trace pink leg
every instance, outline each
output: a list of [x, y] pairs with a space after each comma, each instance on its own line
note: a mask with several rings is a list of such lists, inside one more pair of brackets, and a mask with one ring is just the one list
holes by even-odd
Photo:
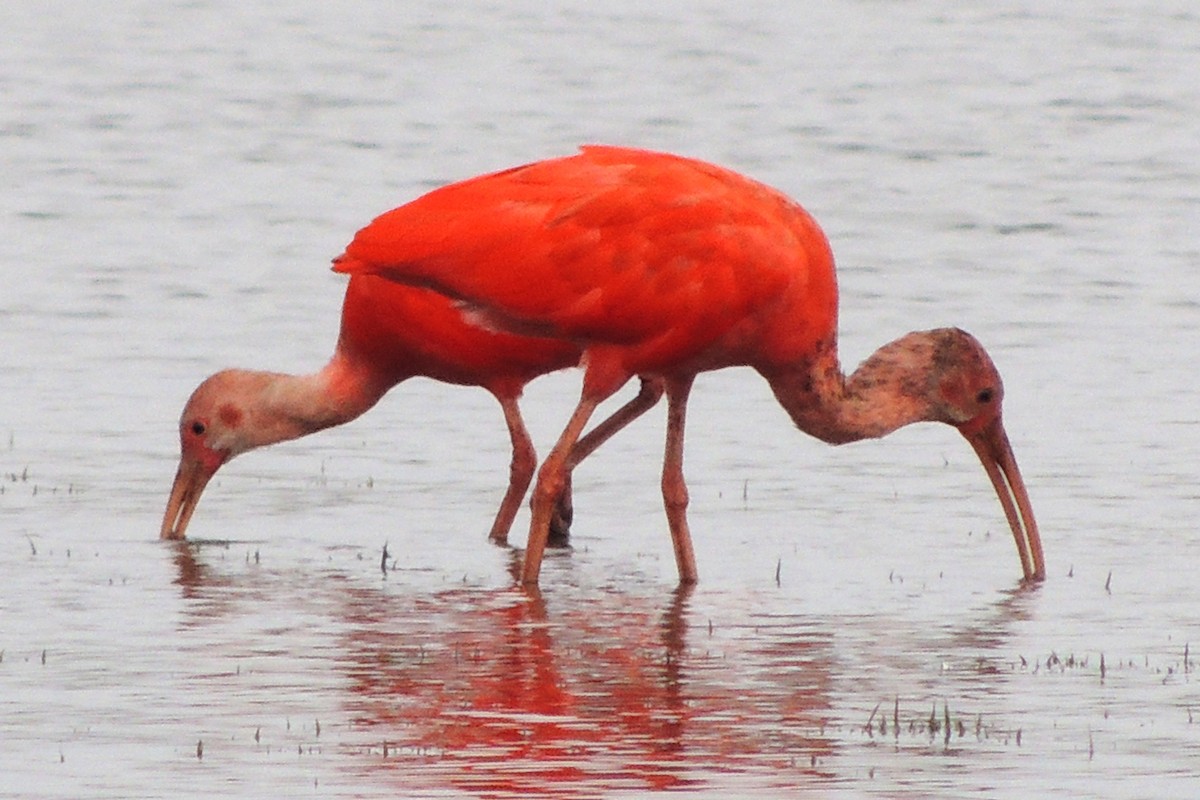
[[498, 397], [506, 420], [512, 444], [512, 456], [510, 464], [510, 481], [489, 535], [489, 539], [498, 544], [507, 544], [510, 529], [521, 502], [530, 484], [536, 465], [536, 454], [529, 434], [524, 424], [516, 397]]
[[686, 511], [689, 499], [683, 472], [683, 448], [686, 406], [693, 381], [691, 377], [681, 380], [671, 380], [667, 387], [668, 417], [666, 448], [662, 478], [662, 491], [681, 584], [692, 584], [698, 580], [698, 572], [686, 516]]
[[638, 394], [579, 440], [572, 449], [567, 462], [567, 470], [572, 470], [616, 433], [654, 406], [662, 396], [664, 389], [663, 379], [643, 377]]
[[550, 532], [550, 542], [557, 544], [565, 544], [569, 536], [569, 530], [573, 515], [572, 491], [571, 486], [573, 469], [615, 434], [654, 406], [663, 394], [664, 388], [662, 379], [642, 377], [638, 394], [575, 443], [567, 460], [564, 486], [551, 521]]
[[532, 519], [522, 572], [522, 584], [537, 585], [543, 555], [555, 506], [566, 484], [567, 464], [571, 452], [598, 403], [605, 398], [592, 399], [585, 394], [572, 416], [566, 428], [540, 468], [532, 500]]

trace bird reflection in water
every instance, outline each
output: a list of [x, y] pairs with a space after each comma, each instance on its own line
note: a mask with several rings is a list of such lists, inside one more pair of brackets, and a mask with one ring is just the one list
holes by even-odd
[[692, 630], [691, 589], [685, 585], [675, 591], [664, 610], [655, 600], [609, 589], [581, 590], [551, 597], [513, 590], [455, 590], [428, 597], [397, 598], [374, 590], [356, 589], [346, 594], [348, 627], [343, 668], [350, 679], [349, 712], [371, 741], [363, 754], [371, 770], [385, 771], [400, 787], [411, 789], [430, 781], [486, 796], [593, 796], [600, 791], [678, 789], [705, 783], [704, 774], [783, 769], [779, 779], [792, 786], [829, 756], [834, 748], [823, 732], [829, 717], [831, 636], [794, 624], [723, 630]]
[[[547, 594], [509, 586], [521, 559], [515, 551], [498, 585], [431, 589], [400, 569], [383, 581], [345, 548], [303, 553], [284, 564], [275, 550], [255, 564], [253, 544], [180, 541], [172, 551], [181, 601], [179, 647], [196, 655], [195, 674], [183, 680], [183, 689], [245, 726], [319, 712], [325, 725], [317, 744], [334, 769], [355, 782], [386, 786], [400, 795], [426, 792], [495, 797], [592, 797], [620, 790], [829, 787], [862, 743], [861, 724], [877, 701], [892, 702], [898, 687], [927, 667], [932, 655], [957, 667], [947, 680], [978, 703], [1003, 690], [1014, 632], [1037, 608], [1040, 594], [1027, 584], [949, 625], [898, 626], [895, 614], [793, 613], [784, 599], [682, 586], [672, 593], [626, 573], [597, 576], [595, 564], [565, 574]], [[264, 728], [263, 747], [278, 749], [281, 733]]]
[[[829, 778], [821, 772], [836, 748], [826, 731], [831, 719], [832, 632], [814, 617], [771, 618], [716, 604], [703, 618], [693, 607], [694, 588], [683, 585], [665, 597], [658, 584], [647, 584], [643, 594], [626, 574], [601, 585], [568, 581], [551, 595], [509, 587], [406, 591], [396, 573], [376, 587], [338, 570], [325, 574], [245, 565], [238, 549], [223, 542], [177, 542], [173, 555], [185, 609], [180, 628], [186, 635], [200, 635], [206, 663], [223, 654], [198, 681], [206, 697], [247, 698], [260, 720], [262, 696], [254, 687], [255, 676], [312, 686], [310, 693], [336, 692], [346, 721], [325, 726], [320, 743], [328, 749], [338, 736], [338, 769], [394, 785], [397, 791], [452, 791], [498, 797], [582, 797], [619, 789], [650, 790], [704, 787], [732, 774], [788, 787]], [[263, 659], [250, 675], [226, 668], [228, 659], [240, 662], [249, 654]], [[257, 633], [244, 627], [246, 618], [271, 622]], [[521, 558], [513, 552], [508, 572], [516, 576]], [[305, 625], [279, 624], [285, 619], [304, 619]], [[313, 706], [328, 705], [328, 698], [313, 697]]]

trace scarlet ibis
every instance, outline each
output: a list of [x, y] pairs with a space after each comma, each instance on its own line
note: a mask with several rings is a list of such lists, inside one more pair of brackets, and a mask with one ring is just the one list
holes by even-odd
[[1041, 543], [1029, 498], [1001, 420], [1003, 385], [991, 358], [976, 339], [956, 327], [909, 333], [879, 349], [848, 377], [843, 374], [837, 352], [837, 283], [830, 245], [815, 219], [780, 191], [718, 166], [669, 154], [591, 145], [575, 155], [533, 163], [442, 187], [386, 214], [357, 235], [333, 268], [352, 274], [377, 274], [405, 284], [431, 288], [463, 303], [496, 329], [552, 337], [581, 346], [584, 371], [581, 399], [559, 439], [539, 469], [522, 581], [536, 584], [557, 495], [566, 484], [571, 451], [597, 405], [634, 376], [661, 380], [668, 398], [668, 423], [662, 489], [681, 582], [694, 582], [698, 575], [686, 516], [688, 496], [682, 469], [684, 420], [689, 392], [697, 373], [732, 366], [751, 366], [767, 380], [778, 400], [801, 430], [832, 445], [883, 436], [911, 422], [934, 421], [954, 425], [974, 448], [994, 486], [1012, 530], [1026, 581], [1042, 581], [1045, 571]]
[[[388, 390], [410, 377], [423, 376], [454, 384], [484, 387], [500, 401], [512, 443], [509, 485], [489, 534], [494, 542], [503, 544], [536, 468], [536, 455], [517, 403], [524, 387], [534, 377], [578, 363], [580, 348], [568, 342], [519, 336], [488, 330], [470, 322], [451, 300], [435, 292], [408, 287], [371, 275], [352, 276], [343, 303], [340, 334], [331, 361], [314, 375], [296, 375], [235, 369], [219, 371], [202, 382], [187, 401], [179, 423], [181, 458], [159, 533], [163, 539], [182, 539], [203, 491], [217, 470], [232, 458], [251, 449], [293, 439], [352, 420], [374, 406]], [[663, 389], [653, 380], [645, 381], [639, 394], [578, 443], [572, 465], [578, 463], [611, 435], [656, 403]], [[571, 519], [570, 488], [565, 485], [553, 523], [558, 541], [564, 541]]]

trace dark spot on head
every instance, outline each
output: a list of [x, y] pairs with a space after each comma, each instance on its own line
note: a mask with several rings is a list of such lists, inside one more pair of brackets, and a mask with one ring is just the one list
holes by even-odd
[[976, 401], [981, 404], [988, 404], [993, 400], [995, 393], [993, 389], [989, 388], [984, 389], [979, 391], [976, 397]]
[[204, 423], [198, 420], [193, 422], [190, 427], [193, 433], [198, 436], [204, 434], [206, 430], [206, 427]]
[[242, 417], [242, 412], [234, 406], [227, 404], [220, 406], [218, 413], [221, 421], [230, 427], [237, 427]]

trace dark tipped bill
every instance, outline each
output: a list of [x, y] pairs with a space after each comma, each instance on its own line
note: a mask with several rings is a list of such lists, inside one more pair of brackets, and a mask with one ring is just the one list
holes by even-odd
[[979, 457], [994, 487], [1014, 536], [1026, 583], [1041, 581], [1045, 578], [1044, 558], [1040, 537], [1027, 491], [1001, 420], [997, 418], [976, 432], [965, 435]]

